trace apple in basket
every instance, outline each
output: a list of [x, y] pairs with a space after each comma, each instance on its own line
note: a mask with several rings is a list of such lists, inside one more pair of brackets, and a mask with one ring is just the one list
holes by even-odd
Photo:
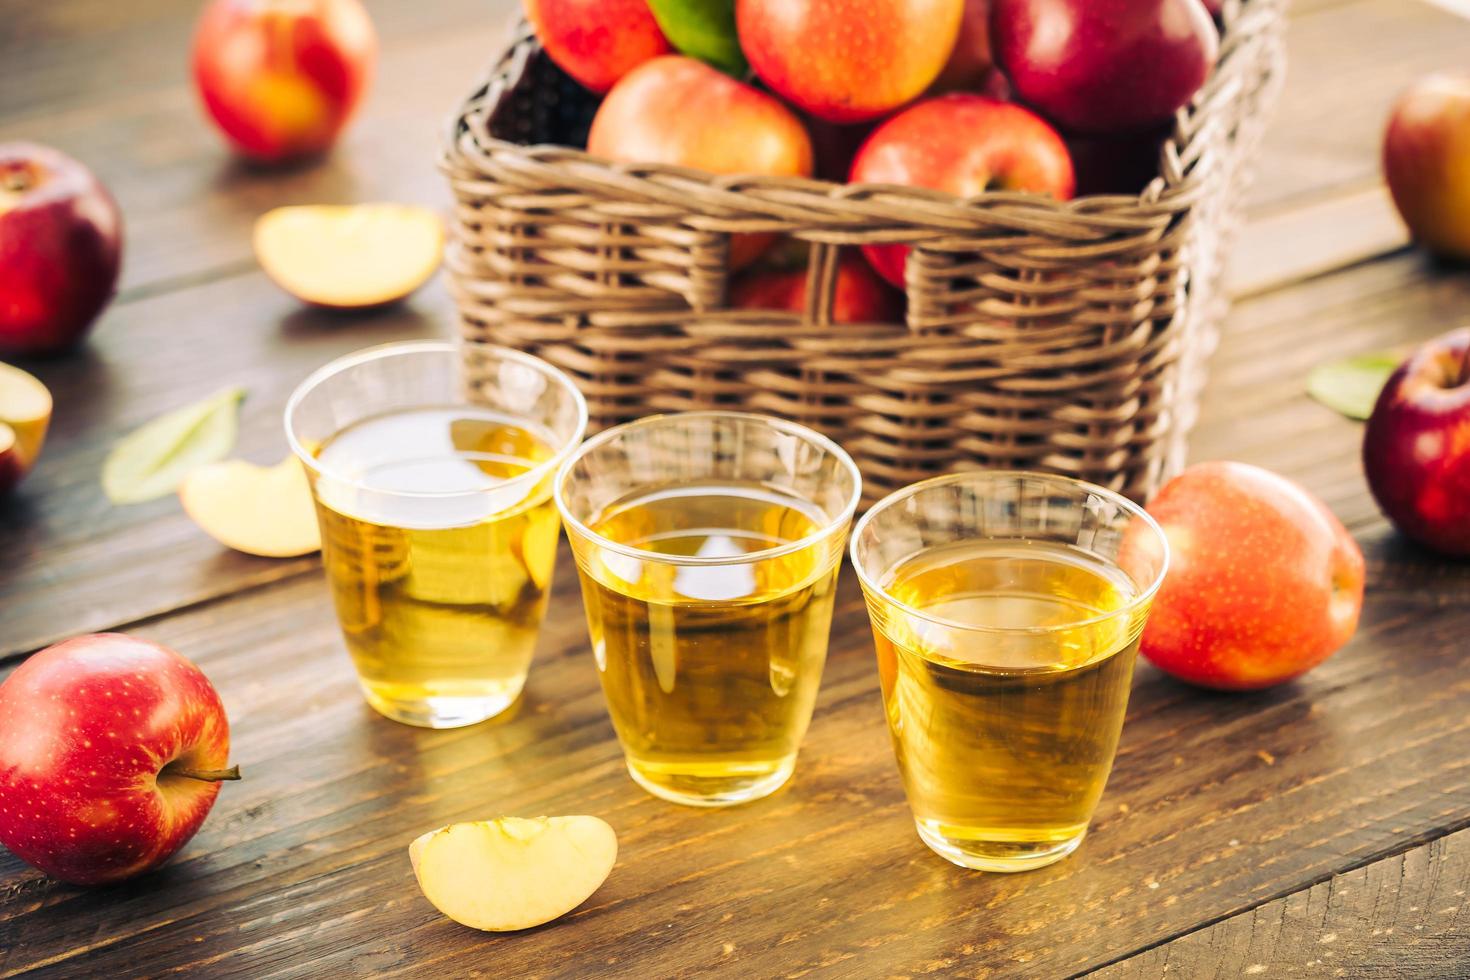
[[[969, 198], [993, 190], [1032, 192], [1067, 201], [1074, 193], [1075, 177], [1070, 156], [1060, 135], [1030, 110], [983, 96], [955, 93], [920, 102], [893, 117], [877, 129], [858, 152], [849, 179], [855, 183], [896, 184], [930, 188]], [[863, 245], [863, 251], [877, 272], [894, 285], [903, 286], [908, 245]]]
[[741, 45], [756, 74], [779, 95], [814, 116], [837, 122], [853, 122], [877, 117], [917, 97], [928, 88], [948, 62], [960, 31], [965, 0], [754, 0], [736, 0], [736, 22]]
[[[591, 125], [587, 149], [593, 155], [640, 164], [661, 164], [694, 168], [718, 174], [757, 174], [777, 176], [811, 176], [814, 156], [809, 136], [796, 116], [771, 95], [729, 77], [698, 60], [680, 55], [664, 55], [639, 65], [620, 80], [605, 97]], [[744, 234], [732, 236], [729, 263], [733, 269], [749, 264], [774, 240], [771, 235]]]
[[585, 87], [596, 93], [606, 92], [621, 78], [643, 62], [671, 51], [669, 43], [660, 29], [645, 0], [523, 0], [524, 11], [547, 55], [564, 71]]
[[[856, 251], [844, 250], [838, 260], [830, 318], [833, 324], [858, 323], [896, 323], [902, 318], [902, 296], [878, 277]], [[741, 275], [731, 286], [730, 305], [736, 309], [777, 310], [801, 313], [807, 309], [808, 268], [804, 265], [787, 268], [768, 269], [757, 267]]]
[[1218, 56], [1219, 34], [1203, 2], [1191, 0], [994, 0], [990, 39], [997, 62], [1007, 74], [1018, 97], [1056, 123], [1076, 132], [1113, 133], [1142, 129], [1162, 123], [1188, 103], [1208, 77]]
[[[1160, 489], [1147, 508], [1163, 530], [1170, 545], [1170, 566], [1142, 636], [1140, 652], [1157, 667], [1188, 683], [1225, 690], [1252, 690], [1287, 682], [1318, 665], [1346, 643], [1356, 630], [1364, 593], [1364, 559], [1355, 541], [1321, 500], [1291, 480], [1261, 468], [1237, 462], [1210, 462], [1193, 465]], [[1128, 535], [1120, 558], [1125, 568], [1132, 565], [1131, 549], [1156, 540], [1152, 535]]]

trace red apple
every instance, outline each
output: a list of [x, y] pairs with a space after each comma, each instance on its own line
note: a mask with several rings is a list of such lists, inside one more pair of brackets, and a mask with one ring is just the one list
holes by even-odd
[[202, 672], [185, 658], [162, 646], [116, 633], [76, 637], [32, 655], [0, 685], [0, 841], [20, 858], [56, 878], [78, 884], [102, 884], [134, 876], [162, 864], [193, 836], [213, 806], [222, 779], [238, 778], [238, 770], [228, 768], [229, 724], [217, 693]]
[[0, 355], [32, 355], [57, 353], [78, 343], [114, 294], [121, 261], [122, 217], [112, 197], [83, 164], [55, 150], [32, 143], [0, 143]]
[[957, 38], [949, 58], [933, 85], [935, 92], [966, 90], [990, 94], [983, 89], [992, 73], [993, 63], [990, 41], [991, 0], [966, 0]]
[[1363, 460], [1369, 486], [1382, 511], [1406, 535], [1429, 548], [1448, 554], [1470, 557], [1470, 329], [1459, 329], [1424, 345], [1392, 374], [1382, 390], [1365, 429]]
[[[1142, 639], [1141, 652], [1159, 668], [1184, 681], [1206, 687], [1229, 690], [1260, 689], [1295, 678], [1325, 660], [1354, 634], [1365, 588], [1362, 552], [1337, 518], [1320, 500], [1291, 480], [1255, 466], [1229, 461], [1194, 465], [1164, 486], [1147, 508], [1162, 527], [1170, 545], [1170, 569], [1156, 598]], [[1131, 567], [1127, 551], [1150, 537], [1126, 538], [1121, 564]]]
[[[774, 97], [727, 76], [700, 61], [681, 55], [664, 55], [640, 65], [618, 82], [605, 98], [592, 122], [587, 148], [590, 153], [616, 160], [684, 166], [721, 174], [750, 174], [784, 176], [811, 176], [813, 163], [811, 140], [797, 117]], [[748, 264], [771, 243], [771, 235], [732, 235], [729, 262], [734, 269]]]
[[643, 62], [671, 51], [671, 47], [659, 27], [645, 0], [524, 0], [524, 11], [544, 49], [554, 62], [586, 88], [599, 93], [606, 92], [621, 78]]
[[809, 113], [834, 122], [853, 122], [874, 118], [919, 96], [935, 79], [948, 60], [959, 33], [964, 0], [736, 0], [738, 35], [752, 68], [775, 92]]
[[1435, 251], [1464, 260], [1470, 258], [1470, 172], [1465, 165], [1470, 156], [1470, 74], [1439, 74], [1418, 81], [1401, 96], [1393, 110], [1384, 140], [1383, 161], [1384, 173], [1396, 205], [1413, 237]]
[[[1048, 124], [1027, 109], [982, 96], [954, 93], [917, 103], [880, 126], [860, 149], [849, 177], [852, 182], [908, 185], [947, 191], [961, 197], [972, 197], [991, 190], [1034, 192], [1065, 200], [1073, 195], [1076, 178], [1063, 140]], [[862, 248], [875, 270], [892, 284], [903, 286], [907, 245], [870, 245]]]
[[[867, 263], [855, 253], [845, 252], [839, 257], [832, 303], [831, 318], [833, 323], [891, 323], [900, 321], [902, 313], [901, 297], [874, 274]], [[755, 269], [744, 274], [731, 287], [730, 305], [737, 309], [763, 309], [802, 312], [806, 311], [808, 274], [805, 267], [776, 270]]]
[[1218, 55], [1219, 34], [1201, 0], [994, 0], [990, 39], [997, 62], [1007, 74], [1019, 98], [1062, 126], [1079, 132], [1110, 133], [1141, 129], [1162, 123], [1189, 102], [1211, 72]]
[[206, 110], [237, 152], [261, 162], [276, 162], [321, 153], [330, 147], [359, 104], [371, 78], [378, 46], [373, 25], [359, 0], [210, 0], [197, 26], [193, 44], [192, 68], [196, 86]]

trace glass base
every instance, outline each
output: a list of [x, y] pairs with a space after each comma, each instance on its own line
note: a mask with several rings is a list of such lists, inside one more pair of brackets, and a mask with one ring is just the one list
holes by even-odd
[[637, 784], [652, 795], [664, 800], [682, 805], [707, 808], [733, 806], [761, 799], [773, 793], [789, 780], [795, 769], [796, 759], [794, 755], [772, 766], [753, 766], [747, 771], [731, 771], [731, 767], [721, 767], [722, 771], [717, 776], [669, 770], [663, 767], [656, 769], [627, 760], [628, 773]]
[[1005, 873], [1033, 870], [1058, 862], [1075, 851], [1084, 839], [1085, 829], [1074, 837], [1058, 841], [1042, 841], [1028, 842], [964, 839], [944, 835], [935, 828], [916, 819], [916, 828], [919, 836], [930, 849], [950, 862], [968, 869]]
[[516, 701], [520, 691], [501, 691], [490, 695], [470, 697], [458, 696], [431, 697], [411, 700], [389, 699], [376, 694], [366, 683], [361, 686], [368, 704], [378, 712], [391, 720], [412, 726], [433, 729], [448, 729], [464, 727], [480, 723], [495, 717], [510, 708]]

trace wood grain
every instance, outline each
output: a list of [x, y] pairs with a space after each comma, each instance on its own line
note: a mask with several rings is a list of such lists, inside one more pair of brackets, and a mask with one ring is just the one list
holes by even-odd
[[[246, 780], [226, 787], [209, 824], [170, 867], [138, 882], [90, 893], [51, 882], [0, 851], [0, 978], [15, 976], [721, 976], [1064, 976], [1107, 966], [1104, 976], [1292, 975], [1466, 976], [1464, 889], [1470, 797], [1464, 657], [1470, 565], [1445, 562], [1404, 543], [1387, 528], [1366, 492], [1358, 458], [1360, 429], [1303, 395], [1305, 373], [1325, 358], [1413, 343], [1461, 323], [1470, 309], [1470, 279], [1404, 250], [1376, 177], [1377, 140], [1388, 101], [1415, 74], [1461, 60], [1470, 24], [1432, 6], [1401, 0], [1298, 0], [1292, 30], [1292, 78], [1262, 161], [1236, 282], [1244, 293], [1216, 358], [1192, 455], [1252, 460], [1300, 479], [1346, 520], [1367, 553], [1370, 591], [1361, 630], [1344, 651], [1295, 685], [1248, 696], [1204, 695], [1141, 667], [1116, 769], [1088, 841], [1069, 861], [1013, 878], [962, 872], [930, 854], [915, 837], [885, 735], [864, 609], [845, 572], [828, 671], [794, 783], [771, 799], [732, 811], [696, 812], [652, 800], [627, 779], [601, 700], [566, 554], [530, 684], [515, 717], [452, 733], [413, 730], [380, 719], [361, 703], [315, 560], [273, 562], [225, 553], [193, 528], [171, 500], [118, 510], [104, 503], [96, 476], [111, 441], [145, 419], [233, 382], [247, 385], [240, 454], [265, 463], [285, 453], [278, 417], [287, 392], [311, 369], [342, 352], [388, 339], [448, 333], [448, 301], [436, 285], [402, 309], [360, 318], [305, 312], [253, 271], [245, 232], [258, 212], [280, 203], [374, 198], [442, 202], [432, 151], [439, 127], [493, 51], [514, 0], [368, 0], [385, 42], [379, 82], [363, 116], [331, 157], [284, 173], [232, 165], [192, 105], [183, 57], [196, 0], [71, 0], [20, 6], [0, 28], [0, 137], [49, 141], [95, 165], [121, 198], [130, 223], [126, 291], [79, 356], [33, 365], [59, 399], [51, 446], [23, 493], [0, 506], [0, 664], [62, 636], [125, 624], [198, 660], [223, 693]], [[456, 819], [561, 812], [596, 812], [618, 828], [623, 854], [607, 885], [571, 917], [526, 934], [482, 936], [445, 921], [416, 892], [404, 849], [415, 834]]]
[[1461, 831], [1334, 877], [1089, 975], [1101, 980], [1179, 976], [1202, 980], [1257, 976], [1336, 977], [1382, 980], [1463, 977], [1470, 974], [1470, 831]]

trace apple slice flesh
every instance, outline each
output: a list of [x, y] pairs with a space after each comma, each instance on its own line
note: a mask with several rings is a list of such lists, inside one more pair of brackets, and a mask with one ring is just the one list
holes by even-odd
[[43, 383], [27, 372], [8, 364], [0, 363], [0, 422], [12, 429], [14, 434], [15, 450], [23, 467], [28, 469], [40, 454], [53, 409], [52, 397]]
[[305, 302], [326, 307], [349, 309], [381, 306], [407, 297], [435, 273], [442, 258], [444, 238], [443, 222], [433, 211], [417, 206], [384, 203], [340, 206], [319, 205], [280, 207], [260, 216], [254, 228], [254, 250], [263, 270], [283, 289]]
[[292, 557], [312, 553], [321, 547], [313, 499], [304, 468], [293, 455], [274, 467], [262, 467], [238, 459], [210, 464], [193, 471], [180, 485], [179, 496], [186, 512], [211, 537], [233, 550], [264, 557]]
[[589, 898], [607, 878], [617, 858], [617, 838], [609, 824], [590, 815], [528, 818], [512, 817], [454, 824], [423, 835], [410, 844], [409, 855], [422, 892], [439, 911], [460, 924], [483, 931], [514, 931], [541, 925], [572, 911]]

